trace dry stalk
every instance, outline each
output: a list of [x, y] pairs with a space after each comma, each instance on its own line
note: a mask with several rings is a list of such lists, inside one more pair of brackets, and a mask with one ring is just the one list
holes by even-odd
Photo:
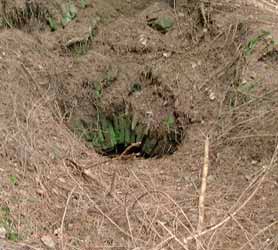
[[206, 14], [204, 0], [201, 0], [200, 3], [200, 9], [201, 13], [204, 23], [204, 27], [207, 27], [208, 23], [206, 16]]
[[269, 229], [275, 225], [277, 225], [278, 224], [278, 220], [270, 224], [262, 229], [257, 233], [250, 239], [244, 244], [239, 248], [239, 250], [243, 250], [248, 244], [254, 240], [258, 238], [257, 237]]
[[102, 210], [90, 196], [86, 193], [86, 195], [88, 199], [94, 206], [99, 213], [104, 217], [113, 225], [123, 234], [128, 237], [128, 238], [133, 239], [133, 236], [131, 235], [123, 229], [111, 218], [105, 213]]
[[71, 198], [74, 191], [76, 187], [74, 187], [69, 194], [67, 199], [63, 215], [60, 228], [60, 240], [61, 248], [62, 250], [66, 249], [64, 247], [64, 239], [63, 234], [64, 224], [65, 218], [69, 204]]
[[[202, 180], [200, 193], [199, 200], [199, 219], [197, 228], [197, 232], [199, 235], [202, 231], [204, 222], [205, 210], [205, 204], [204, 206], [206, 192], [207, 180], [208, 171], [209, 163], [209, 139], [210, 138], [206, 137], [205, 144], [205, 149], [204, 162], [202, 174]], [[200, 245], [199, 241], [196, 241], [197, 250], [200, 249]]]
[[[81, 171], [82, 175], [86, 177], [91, 179], [92, 180], [98, 185], [107, 191], [109, 192], [105, 195], [111, 195], [115, 200], [118, 204], [123, 205], [123, 202], [112, 192], [113, 186], [114, 185], [113, 182], [114, 181], [112, 178], [112, 183], [109, 189], [108, 185], [100, 180], [97, 179], [90, 170], [91, 169], [86, 169], [82, 170], [81, 168]], [[67, 166], [65, 162], [64, 160], [64, 165]]]
[[68, 172], [69, 177], [74, 181], [79, 188], [79, 189], [83, 191], [88, 200], [92, 203], [96, 210], [105, 218], [114, 226], [118, 229], [118, 231], [122, 233], [124, 235], [131, 239], [133, 239], [133, 236], [128, 232], [127, 232], [122, 228], [108, 215], [104, 212], [90, 196], [84, 189], [80, 183]]
[[[131, 170], [131, 172], [138, 182], [139, 182], [146, 192], [140, 196], [136, 199], [131, 207], [134, 208], [134, 207], [139, 200], [148, 195], [152, 196], [150, 197], [154, 197], [150, 194], [160, 194], [167, 198], [169, 201], [177, 207], [186, 220], [190, 227], [190, 230], [189, 228], [185, 226], [186, 230], [192, 235], [193, 235], [192, 231], [194, 231], [193, 225], [192, 224], [190, 220], [183, 210], [171, 196], [164, 192], [156, 190], [150, 191], [147, 190], [147, 189], [135, 173]], [[158, 202], [157, 201], [153, 198], [154, 202]]]
[[[187, 242], [194, 239], [204, 235], [217, 229], [225, 224], [234, 216], [242, 209], [243, 209], [248, 202], [252, 199], [257, 192], [262, 183], [264, 179], [265, 178], [261, 178], [259, 182], [258, 183], [257, 187], [255, 189], [248, 198], [244, 201], [242, 205], [238, 208], [231, 214], [227, 216], [227, 217], [217, 224], [207, 229], [206, 229], [200, 233], [199, 234], [197, 233], [192, 236], [187, 237], [184, 241]], [[256, 176], [255, 178], [257, 178]]]
[[[242, 193], [247, 193], [246, 196], [247, 196], [247, 197], [242, 203], [238, 208], [232, 209], [235, 211], [230, 213], [229, 214], [229, 215], [220, 222], [213, 226], [202, 231], [202, 232], [189, 236], [188, 237], [184, 239], [184, 243], [186, 244], [191, 240], [195, 239], [206, 234], [210, 232], [212, 232], [219, 228], [225, 224], [231, 219], [240, 211], [244, 208], [249, 201], [253, 198], [258, 191], [264, 181], [266, 176], [273, 167], [275, 162], [277, 159], [278, 148], [278, 144], [277, 144], [271, 160], [269, 165], [263, 167], [261, 172], [259, 173], [259, 177], [255, 176], [251, 182], [252, 184], [251, 186], [249, 185], [247, 189]], [[249, 194], [245, 191], [252, 189], [250, 187], [256, 185], [254, 184], [258, 184], [256, 186], [249, 196], [248, 196], [247, 195]], [[245, 195], [241, 194], [240, 198], [244, 196]], [[240, 199], [236, 202], [238, 203]]]
[[[143, 212], [145, 217], [144, 218], [153, 232], [160, 238], [163, 239], [162, 235], [161, 235], [155, 227], [154, 221], [158, 222], [158, 225], [160, 225], [159, 221], [157, 219], [157, 215], [153, 216], [151, 220], [149, 217], [142, 206], [140, 200], [147, 196], [150, 196], [152, 200], [156, 203], [160, 201], [154, 197], [154, 194], [159, 194], [163, 196], [168, 200], [174, 205], [175, 205], [184, 217], [190, 226], [191, 230], [183, 223], [181, 219], [176, 216], [177, 221], [181, 224], [190, 235], [193, 235], [194, 228], [193, 228], [192, 224], [187, 216], [184, 212], [182, 208], [177, 204], [175, 200], [171, 198], [168, 194], [160, 191], [155, 190], [149, 191], [147, 188], [133, 171], [131, 169], [131, 172], [135, 178], [146, 192], [139, 196], [130, 207], [131, 210], [134, 210], [137, 203], [141, 208]], [[158, 249], [162, 248], [164, 244], [169, 241], [175, 239], [181, 242], [182, 241], [176, 237], [178, 236], [172, 235], [168, 237], [167, 238], [166, 242], [164, 240], [157, 245], [154, 249]], [[168, 209], [165, 207], [167, 213], [168, 213], [173, 216], [174, 216], [172, 212]], [[204, 250], [204, 248], [201, 242], [200, 241], [201, 248]], [[139, 218], [136, 219], [141, 222], [142, 225], [142, 220]], [[187, 247], [186, 244], [185, 247]]]
[[111, 183], [108, 191], [106, 195], [106, 196], [110, 196], [109, 195], [113, 197], [112, 193], [113, 193], [115, 187], [116, 177], [116, 171], [114, 171], [112, 177]]
[[245, 236], [246, 239], [250, 247], [250, 249], [255, 250], [256, 250], [255, 246], [253, 245], [248, 236], [249, 235], [251, 234], [243, 227], [243, 225], [234, 217], [232, 217], [233, 221], [237, 224], [242, 231]]
[[43, 96], [40, 88], [39, 85], [32, 75], [27, 68], [22, 62], [21, 64], [22, 68], [25, 73], [33, 84], [36, 90], [36, 92], [40, 94], [40, 98], [41, 97]]
[[[150, 195], [152, 199], [153, 199], [155, 203], [158, 203], [158, 201], [154, 199], [150, 192], [149, 192], [145, 186], [135, 173], [131, 170], [131, 172], [135, 178], [146, 192], [134, 201], [134, 202], [130, 208], [133, 210], [135, 206], [136, 202], [137, 203], [141, 206], [140, 207], [144, 214], [144, 220], [146, 217], [146, 219], [149, 224], [152, 231], [160, 238], [162, 238], [162, 237], [158, 231], [156, 229], [153, 224], [140, 202], [141, 201], [139, 200], [148, 195]], [[141, 221], [137, 216], [136, 216], [138, 221], [143, 225], [142, 219]], [[153, 221], [155, 218], [154, 216]]]
[[136, 246], [136, 244], [133, 236], [132, 229], [129, 217], [129, 215], [128, 206], [125, 211], [126, 215], [127, 223], [128, 221], [128, 226], [132, 242], [134, 246], [135, 248]]
[[183, 247], [183, 249], [188, 250], [189, 250], [185, 243], [184, 243], [176, 237], [176, 235], [169, 229], [160, 221], [157, 222], [170, 234], [170, 235], [179, 245]]
[[[202, 242], [198, 239], [197, 238], [194, 233], [193, 234], [194, 229], [188, 217], [184, 212], [183, 210], [176, 202], [171, 196], [164, 192], [155, 190], [157, 191], [148, 191], [137, 198], [132, 205], [131, 207], [133, 210], [137, 202], [138, 203], [140, 204], [140, 200], [145, 197], [147, 196], [155, 193], [163, 195], [166, 198], [174, 205], [175, 205], [184, 217], [186, 219], [187, 223], [189, 223], [191, 230], [184, 224], [180, 218], [176, 218], [178, 221], [192, 237], [194, 239], [197, 241], [199, 241], [200, 248], [204, 250], [205, 249], [203, 246]], [[173, 215], [173, 213], [166, 208], [166, 211], [171, 215]], [[155, 231], [157, 230], [154, 227]], [[153, 197], [152, 195], [151, 197]], [[185, 245], [186, 247], [186, 244]]]
[[155, 247], [150, 250], [160, 250], [161, 249], [173, 239], [175, 238], [173, 236], [169, 236], [171, 237], [168, 237], [162, 241]]
[[[207, 244], [207, 249], [214, 249], [215, 245], [215, 242], [218, 240], [214, 238], [218, 237], [220, 236], [216, 233], [219, 231], [215, 230], [210, 237], [210, 238]], [[214, 241], [212, 240], [215, 239]]]

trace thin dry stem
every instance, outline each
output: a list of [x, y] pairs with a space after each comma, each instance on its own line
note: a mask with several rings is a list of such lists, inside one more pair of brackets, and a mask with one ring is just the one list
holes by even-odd
[[63, 215], [60, 228], [60, 240], [61, 248], [62, 250], [66, 249], [64, 247], [64, 240], [63, 233], [64, 227], [64, 223], [66, 215], [70, 200], [74, 191], [76, 187], [74, 187], [69, 194], [67, 199]]
[[246, 239], [250, 247], [250, 249], [256, 250], [255, 246], [254, 246], [250, 240], [248, 235], [250, 235], [250, 234], [238, 220], [234, 217], [232, 217], [233, 221], [235, 221], [235, 222], [239, 227], [242, 231], [245, 236]]
[[257, 233], [250, 239], [237, 250], [243, 250], [249, 243], [250, 245], [250, 242], [254, 241], [257, 237], [269, 229], [275, 225], [277, 225], [278, 224], [278, 220], [268, 225], [262, 229]]
[[208, 23], [206, 16], [205, 5], [203, 0], [201, 0], [200, 3], [200, 9], [204, 23], [204, 27], [207, 27]]
[[89, 195], [75, 178], [69, 173], [68, 173], [70, 177], [84, 193], [87, 198], [94, 206], [99, 213], [105, 218], [123, 234], [129, 238], [132, 239], [133, 237], [127, 232], [123, 229], [110, 217], [104, 212], [103, 211]]
[[[171, 196], [164, 192], [158, 191], [147, 191], [147, 192], [143, 194], [135, 200], [135, 201], [131, 207], [133, 210], [137, 202], [138, 203], [140, 204], [140, 200], [146, 196], [151, 194], [156, 193], [163, 195], [166, 198], [173, 204], [175, 205], [184, 217], [189, 224], [192, 229], [192, 231], [185, 225], [184, 224], [181, 219], [177, 218], [179, 217], [176, 218], [179, 222], [185, 229], [195, 240], [199, 242], [200, 248], [205, 249], [203, 246], [202, 242], [198, 239], [197, 238], [193, 232], [194, 230], [192, 225], [188, 217], [184, 212], [183, 210], [176, 202]], [[165, 210], [171, 215], [173, 215], [173, 213], [167, 209]], [[151, 197], [153, 197], [152, 195]]]
[[169, 236], [171, 237], [168, 237], [162, 241], [158, 244], [156, 244], [158, 245], [150, 250], [160, 250], [161, 249], [172, 240], [174, 239], [174, 236]]
[[191, 240], [204, 235], [217, 229], [222, 226], [226, 223], [242, 209], [244, 208], [246, 204], [250, 201], [257, 192], [264, 178], [261, 178], [259, 183], [258, 184], [256, 188], [251, 194], [243, 203], [240, 207], [235, 210], [232, 214], [227, 216], [227, 217], [217, 224], [205, 230], [198, 234], [199, 233], [197, 233], [192, 236], [187, 237], [184, 241], [187, 242], [190, 240]]
[[[204, 164], [203, 166], [202, 179], [200, 194], [199, 199], [199, 219], [197, 229], [197, 233], [200, 234], [203, 228], [205, 212], [205, 204], [204, 206], [205, 201], [206, 189], [207, 183], [207, 179], [209, 163], [209, 137], [206, 137], [205, 144]], [[196, 243], [197, 249], [200, 249], [200, 245], [198, 240]]]
[[184, 243], [176, 237], [176, 235], [169, 229], [160, 221], [157, 222], [169, 233], [171, 237], [173, 237], [174, 240], [181, 246], [186, 250], [189, 250], [185, 243]]
[[126, 213], [126, 217], [128, 224], [128, 226], [132, 242], [134, 246], [135, 248], [136, 246], [136, 244], [133, 236], [132, 229], [129, 217], [129, 213], [128, 208], [127, 206], [125, 213]]
[[[240, 211], [244, 208], [249, 201], [253, 198], [258, 191], [264, 181], [266, 176], [268, 173], [273, 167], [277, 157], [278, 148], [278, 144], [277, 144], [271, 160], [269, 165], [262, 168], [262, 172], [260, 174], [259, 173], [260, 177], [259, 179], [258, 176], [254, 177], [252, 181], [251, 180], [252, 185], [251, 186], [256, 183], [257, 183], [257, 185], [253, 191], [249, 196], [246, 195], [247, 197], [242, 203], [239, 207], [234, 209], [234, 212], [230, 213], [227, 217], [217, 224], [205, 230], [200, 233], [197, 233], [192, 236], [189, 236], [183, 240], [187, 244], [188, 241], [195, 239], [206, 234], [210, 232], [212, 232], [225, 224]], [[251, 189], [250, 184], [246, 190]], [[245, 189], [243, 193], [247, 193]], [[239, 197], [243, 197], [242, 193]]]
[[[161, 236], [159, 232], [157, 231], [152, 222], [155, 218], [155, 217], [150, 220], [149, 217], [143, 207], [140, 202], [140, 199], [144, 197], [149, 194], [150, 196], [151, 194], [142, 182], [135, 173], [131, 170], [131, 172], [135, 178], [139, 183], [141, 186], [146, 192], [138, 198], [137, 198], [131, 207], [131, 209], [134, 209], [135, 204], [137, 203], [141, 206], [140, 207], [144, 214], [144, 218], [145, 220], [145, 217], [148, 222], [152, 231], [160, 238], [161, 238]], [[152, 197], [154, 196], [151, 196], [156, 204], [157, 203], [159, 202]], [[137, 218], [141, 223], [142, 227], [143, 225], [142, 221], [138, 218]]]

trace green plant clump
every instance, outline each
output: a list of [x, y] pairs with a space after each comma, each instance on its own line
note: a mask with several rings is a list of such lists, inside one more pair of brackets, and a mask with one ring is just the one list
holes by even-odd
[[77, 11], [78, 12], [76, 7], [73, 3], [69, 3], [69, 4], [65, 6], [63, 18], [62, 16], [62, 24], [63, 28], [65, 26], [74, 19], [75, 19], [77, 15]]
[[21, 238], [16, 229], [11, 219], [10, 210], [9, 208], [5, 206], [6, 207], [0, 207], [0, 226], [1, 226], [5, 228], [7, 232], [6, 236], [8, 240], [15, 241], [15, 242], [20, 240]]
[[258, 43], [264, 39], [271, 34], [270, 32], [266, 31], [262, 31], [261, 34], [260, 34], [249, 41], [246, 46], [244, 50], [245, 55], [247, 56], [251, 55]]
[[174, 25], [174, 21], [171, 17], [167, 16], [163, 16], [161, 17], [149, 20], [148, 21], [148, 25], [154, 29], [164, 34], [168, 32], [173, 26]]
[[114, 114], [111, 116], [106, 116], [102, 114], [98, 115], [98, 120], [91, 132], [87, 131], [88, 126], [83, 126], [83, 137], [92, 144], [96, 151], [103, 154], [108, 155], [121, 154], [128, 146], [136, 144], [137, 152], [145, 157], [162, 156], [162, 155], [174, 152], [177, 146], [182, 140], [182, 133], [181, 129], [177, 127], [176, 120], [173, 114], [169, 114], [165, 122], [157, 129], [151, 129], [147, 123], [139, 122], [135, 115], [123, 112], [118, 114]]

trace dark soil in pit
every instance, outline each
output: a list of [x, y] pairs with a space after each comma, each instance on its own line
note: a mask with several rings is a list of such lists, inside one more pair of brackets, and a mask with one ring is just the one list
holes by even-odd
[[[0, 1], [0, 83], [0, 248], [7, 249], [136, 249], [278, 249], [278, 233], [277, 110], [277, 47], [278, 35], [275, 2], [259, 1], [250, 2], [206, 1], [203, 6], [199, 1], [69, 1], [22, 1]], [[209, 160], [206, 192], [200, 193], [204, 166]], [[205, 156], [205, 143], [208, 136], [209, 155]], [[202, 204], [199, 197], [204, 198], [204, 215], [202, 223]]]
[[[100, 79], [96, 79], [92, 81], [83, 82], [82, 86], [87, 93], [89, 104], [85, 101], [83, 97], [78, 99], [78, 105], [76, 111], [72, 112], [69, 120], [69, 124], [73, 131], [82, 137], [92, 145], [96, 151], [108, 155], [135, 152], [145, 157], [156, 156], [173, 153], [184, 137], [186, 125], [186, 118], [185, 114], [178, 113], [175, 109], [175, 97], [171, 90], [167, 85], [163, 84], [153, 72], [151, 68], [147, 68], [143, 69], [140, 65], [133, 64], [129, 69], [127, 65], [124, 68], [114, 65], [106, 70]], [[142, 72], [135, 72], [141, 68]]]

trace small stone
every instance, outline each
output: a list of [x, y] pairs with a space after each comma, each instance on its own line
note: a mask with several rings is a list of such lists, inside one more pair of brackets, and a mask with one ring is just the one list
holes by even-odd
[[87, 236], [86, 236], [84, 241], [88, 244], [90, 242], [91, 238], [91, 236], [89, 235]]
[[193, 62], [191, 63], [192, 69], [195, 69], [197, 67], [197, 63]]
[[55, 249], [55, 243], [51, 236], [47, 235], [46, 235], [42, 237], [41, 240], [43, 244], [51, 249]]
[[43, 196], [45, 192], [43, 192], [45, 191], [41, 189], [37, 189], [36, 192], [38, 195]]
[[0, 227], [0, 239], [5, 239], [6, 237], [7, 232], [5, 228], [4, 227]]
[[151, 111], [146, 111], [146, 116], [149, 117], [153, 117], [153, 112]]
[[185, 14], [183, 12], [179, 12], [178, 15], [178, 17], [185, 17]]
[[246, 84], [247, 82], [246, 78], [245, 80], [244, 78], [242, 81], [242, 84]]
[[212, 101], [214, 101], [216, 98], [215, 93], [212, 91], [210, 91], [209, 95], [209, 99]]
[[96, 29], [98, 24], [100, 23], [101, 19], [99, 16], [95, 16], [97, 17], [92, 17], [91, 22], [91, 30], [92, 30]]
[[58, 228], [54, 230], [54, 234], [55, 236], [59, 236], [60, 234], [60, 228]]
[[250, 78], [252, 79], [256, 79], [257, 77], [256, 72], [251, 72]]
[[68, 230], [73, 230], [74, 226], [74, 224], [70, 223], [68, 225]]
[[171, 56], [171, 52], [164, 52], [163, 55], [165, 58], [169, 58]]
[[66, 180], [63, 178], [58, 178], [58, 180], [62, 183], [66, 183]]
[[139, 38], [139, 42], [144, 46], [147, 46], [147, 42], [148, 40], [142, 33]]
[[250, 181], [252, 178], [252, 176], [250, 175], [245, 175], [244, 178], [248, 181]]

